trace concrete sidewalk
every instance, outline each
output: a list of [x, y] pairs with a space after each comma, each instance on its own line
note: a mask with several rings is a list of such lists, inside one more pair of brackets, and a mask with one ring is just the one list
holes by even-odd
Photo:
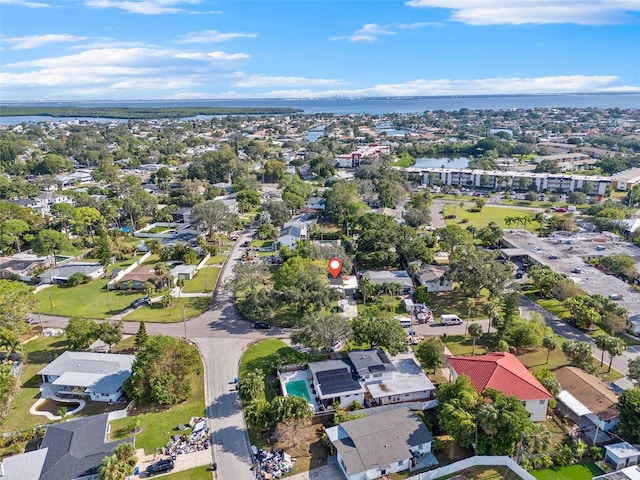
[[337, 464], [329, 464], [324, 466], [305, 472], [288, 477], [287, 476], [287, 480], [344, 480], [344, 476], [341, 471]]

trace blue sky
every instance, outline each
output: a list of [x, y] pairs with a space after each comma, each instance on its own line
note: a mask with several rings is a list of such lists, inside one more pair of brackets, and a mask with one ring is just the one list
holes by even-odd
[[250, 0], [0, 0], [0, 101], [27, 100], [249, 98], [311, 98], [337, 96], [488, 95], [493, 94], [599, 92], [640, 92], [640, 0]]

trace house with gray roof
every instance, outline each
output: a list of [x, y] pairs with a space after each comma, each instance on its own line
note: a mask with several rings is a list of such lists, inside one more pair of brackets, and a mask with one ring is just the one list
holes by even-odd
[[3, 480], [39, 480], [44, 464], [48, 450], [49, 449], [45, 448], [3, 458], [0, 462], [2, 465], [2, 473], [0, 477]]
[[104, 266], [98, 263], [74, 262], [58, 266], [44, 272], [37, 277], [41, 283], [50, 284], [55, 284], [66, 283], [73, 274], [81, 273], [85, 276], [89, 277], [94, 280], [99, 278], [105, 273]]
[[330, 406], [337, 402], [344, 408], [349, 407], [354, 401], [363, 404], [365, 389], [359, 380], [349, 361], [344, 359], [308, 363], [308, 367], [311, 373], [313, 389], [316, 396], [316, 400], [326, 406]]
[[401, 286], [404, 293], [413, 293], [414, 287], [413, 281], [406, 270], [382, 270], [378, 271], [370, 270], [361, 272], [361, 278], [367, 278], [371, 284], [378, 286], [394, 284], [398, 284]]
[[342, 423], [334, 427], [326, 429], [327, 437], [337, 451], [337, 462], [347, 480], [369, 480], [379, 478], [392, 473], [421, 468], [438, 462], [431, 452], [433, 436], [419, 417], [407, 408], [398, 408], [381, 413], [371, 415]]
[[108, 422], [108, 413], [82, 418], [48, 426], [39, 449], [47, 449], [47, 453], [39, 480], [87, 480], [97, 478], [98, 468], [103, 458], [111, 454], [116, 446], [122, 443], [134, 443], [134, 438], [123, 439], [105, 444]]
[[80, 392], [94, 401], [105, 402], [116, 402], [123, 393], [122, 386], [125, 381], [131, 374], [131, 369], [135, 356], [131, 355], [66, 351], [37, 373], [42, 377], [41, 390], [51, 389], [57, 396], [76, 395]]

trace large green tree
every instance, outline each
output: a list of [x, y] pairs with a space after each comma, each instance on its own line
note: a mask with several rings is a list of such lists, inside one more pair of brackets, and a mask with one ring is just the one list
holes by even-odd
[[194, 378], [202, 374], [202, 363], [196, 349], [183, 340], [162, 335], [150, 336], [145, 345], [137, 354], [132, 367], [132, 374], [124, 385], [124, 390], [130, 398], [136, 399], [142, 404], [174, 405], [186, 400], [191, 394], [191, 386]]
[[69, 321], [65, 330], [68, 344], [71, 349], [80, 351], [85, 350], [95, 341], [99, 338], [100, 332], [100, 326], [96, 321], [78, 317], [72, 317]]
[[47, 229], [42, 229], [36, 236], [32, 244], [32, 248], [35, 253], [43, 255], [56, 255], [64, 251], [68, 251], [73, 249], [73, 246], [69, 240], [68, 236], [58, 231]]
[[229, 233], [234, 229], [236, 221], [236, 215], [220, 200], [209, 200], [193, 207], [190, 217], [191, 224], [198, 228], [207, 231], [209, 238], [213, 238], [215, 232], [221, 232]]
[[420, 362], [424, 369], [433, 370], [434, 374], [444, 363], [444, 344], [440, 338], [436, 337], [431, 337], [419, 342], [413, 349], [416, 357]]
[[35, 299], [32, 292], [32, 287], [20, 282], [16, 282], [8, 280], [0, 280], [0, 327], [6, 327], [13, 330], [22, 331], [26, 325], [25, 321], [29, 313], [35, 306]]
[[321, 312], [315, 312], [306, 316], [298, 326], [291, 334], [291, 341], [295, 344], [300, 344], [321, 351], [331, 351], [334, 345], [341, 343], [344, 344], [352, 337], [351, 323], [345, 318], [337, 314]]
[[497, 252], [481, 250], [471, 245], [464, 245], [456, 248], [450, 262], [450, 268], [447, 274], [448, 278], [459, 283], [463, 291], [473, 298], [478, 298], [482, 290], [486, 288], [493, 297], [501, 294], [512, 275], [511, 267], [497, 261]]
[[440, 386], [437, 397], [440, 407], [438, 418], [440, 428], [454, 439], [457, 444], [464, 448], [470, 448], [475, 441], [476, 423], [475, 412], [480, 398], [472, 384], [468, 376], [462, 375], [457, 377], [455, 381], [450, 383], [446, 383]]
[[352, 325], [354, 340], [360, 344], [368, 344], [371, 348], [380, 347], [387, 349], [390, 354], [394, 355], [407, 350], [407, 335], [400, 323], [390, 315], [379, 313], [375, 316], [361, 315], [352, 320]]
[[624, 391], [619, 398], [618, 409], [619, 413], [618, 420], [618, 428], [621, 436], [630, 443], [640, 443], [640, 387], [634, 387]]

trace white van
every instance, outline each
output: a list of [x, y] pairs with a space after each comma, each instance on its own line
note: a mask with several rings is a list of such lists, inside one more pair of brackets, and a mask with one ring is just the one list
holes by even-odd
[[459, 325], [463, 323], [462, 319], [460, 319], [457, 315], [453, 314], [445, 314], [441, 315], [440, 320], [443, 325]]
[[400, 315], [395, 317], [395, 319], [399, 321], [403, 328], [410, 328], [412, 325], [412, 321], [410, 317]]

